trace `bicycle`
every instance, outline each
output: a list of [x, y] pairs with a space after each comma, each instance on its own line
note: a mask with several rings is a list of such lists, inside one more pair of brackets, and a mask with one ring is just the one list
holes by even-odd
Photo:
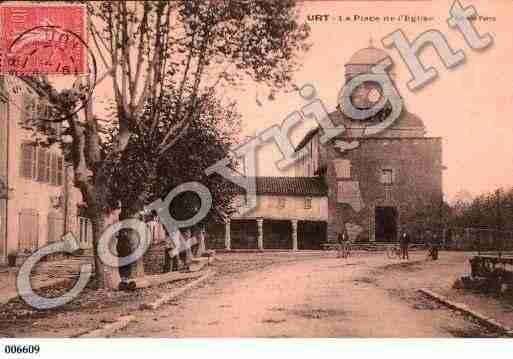
[[351, 255], [351, 248], [350, 243], [345, 243], [343, 244], [339, 244], [337, 258], [349, 258]]
[[426, 260], [436, 260], [438, 259], [438, 255], [439, 247], [436, 245], [431, 245], [431, 244], [427, 246]]
[[386, 254], [389, 259], [398, 258], [402, 257], [401, 256], [401, 251], [398, 245], [394, 244], [393, 244], [386, 247]]

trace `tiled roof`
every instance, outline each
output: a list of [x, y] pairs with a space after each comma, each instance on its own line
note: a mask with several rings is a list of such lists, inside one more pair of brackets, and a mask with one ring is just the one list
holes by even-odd
[[[403, 110], [397, 119], [393, 123], [389, 128], [390, 129], [410, 128], [415, 127], [424, 128], [425, 126], [421, 118], [405, 109]], [[346, 127], [365, 127], [369, 125], [375, 125], [375, 123], [367, 123], [363, 121], [356, 121], [349, 118], [343, 113], [338, 110], [329, 114], [330, 118], [335, 125], [338, 126], [342, 124]]]
[[[410, 128], [425, 128], [423, 121], [416, 115], [408, 111], [404, 110], [394, 122], [387, 130]], [[343, 125], [347, 128], [359, 128], [368, 126], [363, 122], [354, 121], [346, 117], [341, 111], [337, 110], [329, 114], [329, 116], [335, 126]], [[310, 130], [295, 148], [296, 152], [303, 148], [319, 131], [319, 127]], [[373, 126], [373, 123], [369, 124]]]
[[[268, 177], [260, 176], [256, 178], [256, 193], [262, 195], [279, 195], [302, 196], [326, 196], [327, 192], [324, 184], [320, 178], [312, 177]], [[234, 190], [239, 193], [243, 193], [244, 189], [234, 184]]]

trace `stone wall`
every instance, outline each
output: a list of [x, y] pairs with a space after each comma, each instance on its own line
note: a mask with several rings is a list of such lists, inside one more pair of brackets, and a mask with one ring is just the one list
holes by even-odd
[[152, 243], [150, 247], [146, 252], [143, 257], [144, 266], [145, 274], [158, 274], [163, 273], [164, 266], [165, 262], [165, 247], [163, 242], [159, 243]]
[[[415, 210], [415, 207], [429, 199], [442, 199], [442, 147], [440, 138], [358, 138], [359, 144], [357, 148], [342, 153], [330, 143], [327, 150], [328, 162], [327, 175], [328, 189], [328, 242], [335, 242], [338, 234], [349, 223], [354, 233], [360, 232], [355, 236], [358, 241], [374, 241], [375, 213], [375, 206], [395, 206], [398, 211], [398, 225], [401, 226], [401, 216]], [[350, 182], [354, 182], [347, 187], [357, 187], [361, 196], [360, 203], [355, 197], [347, 201], [352, 203], [340, 203], [338, 196], [339, 182], [343, 182], [342, 187]], [[382, 170], [389, 168], [393, 170], [393, 184], [387, 187], [381, 182]], [[345, 167], [337, 172], [336, 165]]]

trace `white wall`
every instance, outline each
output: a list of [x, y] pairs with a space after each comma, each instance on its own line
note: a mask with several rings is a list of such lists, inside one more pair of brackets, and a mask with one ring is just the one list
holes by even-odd
[[[305, 208], [305, 197], [299, 196], [286, 196], [264, 195], [258, 195], [256, 209], [247, 213], [241, 214], [243, 208], [244, 196], [240, 195], [235, 198], [235, 204], [240, 210], [238, 214], [232, 216], [233, 219], [252, 218], [260, 217], [270, 219], [292, 219], [316, 221], [326, 221], [328, 217], [327, 197], [311, 197], [311, 208]], [[284, 200], [284, 208], [279, 208], [280, 198]]]
[[[24, 209], [37, 210], [39, 222], [38, 237], [38, 247], [45, 245], [48, 241], [48, 228], [47, 224], [48, 214], [52, 212], [56, 212], [63, 216], [63, 208], [54, 208], [51, 198], [60, 195], [64, 193], [64, 185], [60, 186], [56, 186], [21, 177], [21, 144], [28, 141], [33, 141], [32, 132], [23, 128], [20, 124], [22, 114], [19, 108], [21, 107], [21, 98], [13, 98], [9, 106], [9, 136], [8, 183], [10, 190], [7, 214], [8, 229], [7, 244], [7, 252], [18, 249], [19, 229], [19, 212]], [[77, 214], [77, 204], [81, 202], [81, 195], [78, 189], [71, 186], [69, 194], [68, 211], [68, 217], [73, 219], [70, 224], [72, 227], [75, 223], [75, 218]], [[51, 153], [60, 154], [60, 150], [56, 144], [48, 149]], [[75, 233], [75, 228], [71, 228]]]

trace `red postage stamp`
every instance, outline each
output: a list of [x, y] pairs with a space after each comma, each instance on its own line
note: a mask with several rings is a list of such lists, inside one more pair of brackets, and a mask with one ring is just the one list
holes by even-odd
[[37, 4], [33, 5], [8, 5], [0, 6], [1, 62], [0, 71], [4, 74], [30, 75], [35, 74], [82, 74], [87, 73], [87, 49], [85, 21], [86, 7], [79, 5], [59, 5], [53, 6]]

